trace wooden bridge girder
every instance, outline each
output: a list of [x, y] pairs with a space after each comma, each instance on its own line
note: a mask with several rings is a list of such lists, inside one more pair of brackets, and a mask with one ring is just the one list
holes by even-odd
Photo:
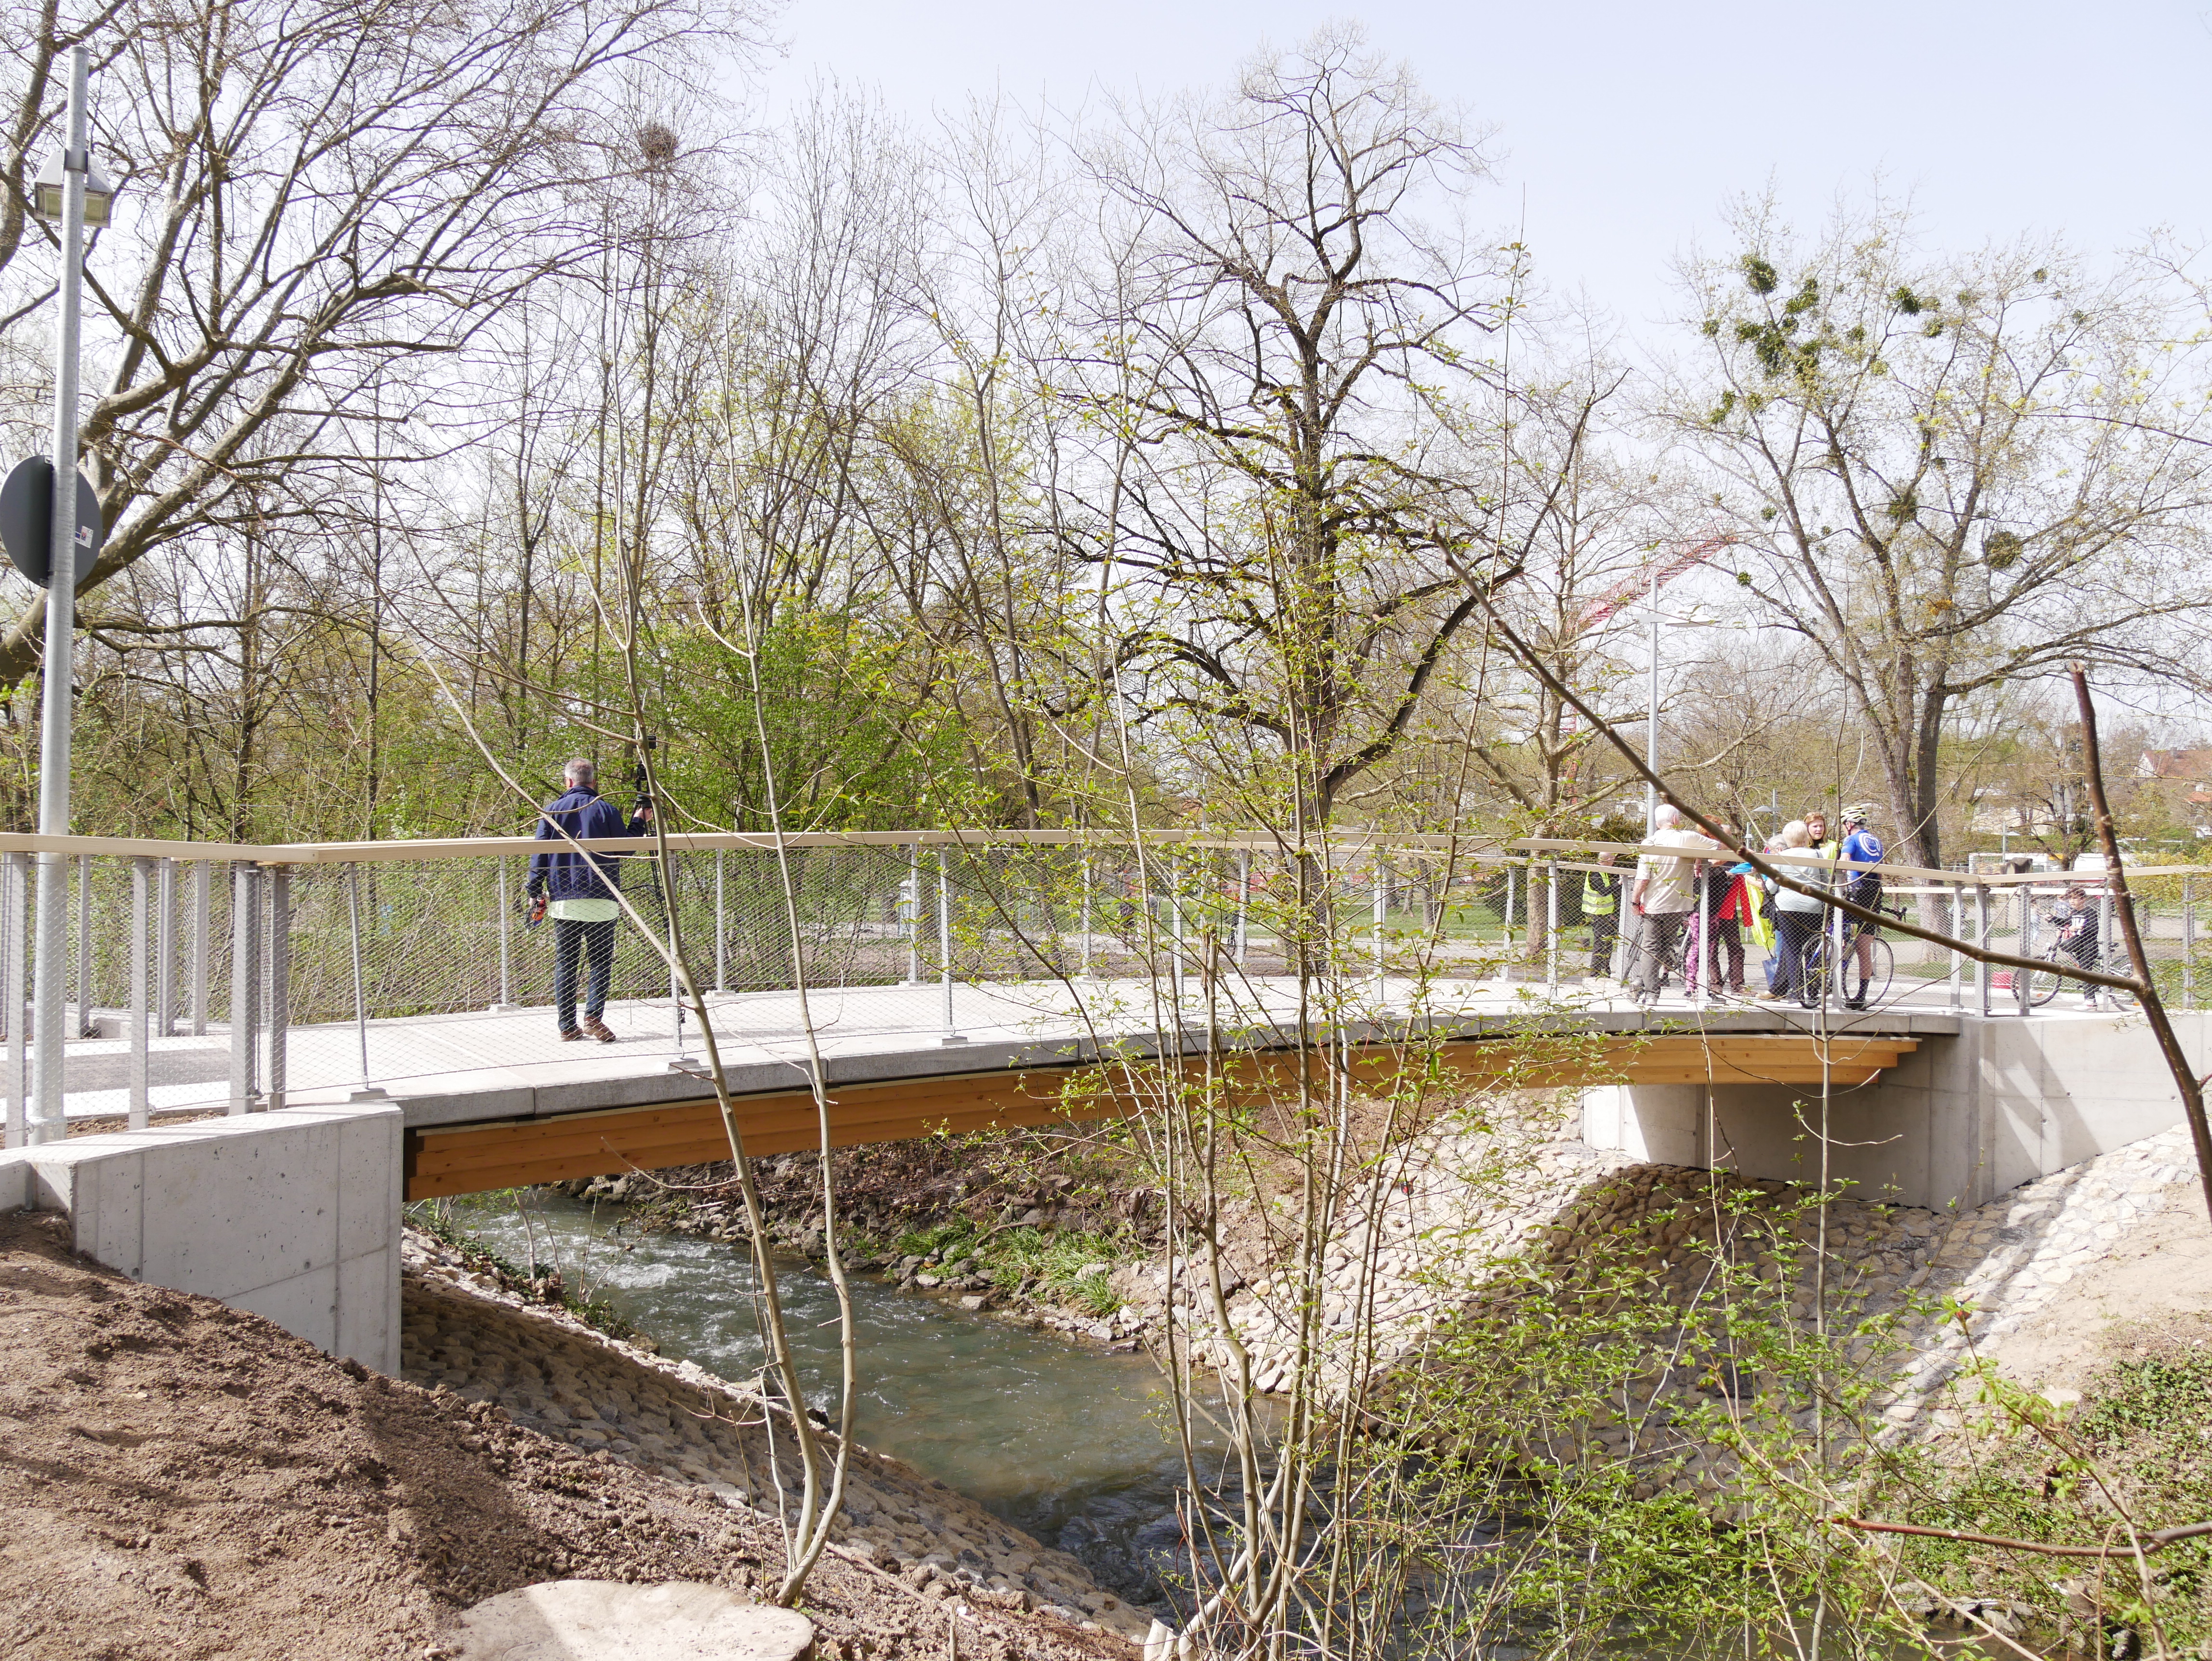
[[[1446, 1043], [1431, 1055], [1372, 1046], [1352, 1053], [1352, 1075], [1362, 1092], [1565, 1088], [1610, 1084], [1772, 1084], [1848, 1088], [1868, 1084], [1917, 1044], [1911, 1038], [1733, 1034], [1481, 1040]], [[730, 1155], [720, 1109], [710, 1098], [672, 1104], [408, 1132], [404, 1192], [410, 1200], [716, 1161]], [[830, 1143], [839, 1147], [1127, 1115], [1157, 1098], [1158, 1069], [1139, 1063], [1137, 1076], [1154, 1079], [1154, 1091], [1135, 1090], [1109, 1067], [1083, 1066], [836, 1086], [830, 1094]], [[738, 1097], [732, 1105], [747, 1153], [761, 1157], [813, 1148], [820, 1140], [817, 1109], [808, 1091]], [[1244, 1106], [1295, 1095], [1299, 1058], [1285, 1051], [1229, 1056], [1218, 1073], [1233, 1101]], [[1199, 1083], [1206, 1064], [1195, 1057], [1182, 1063], [1186, 1080]], [[1307, 1065], [1317, 1080], [1324, 1062], [1314, 1055]]]

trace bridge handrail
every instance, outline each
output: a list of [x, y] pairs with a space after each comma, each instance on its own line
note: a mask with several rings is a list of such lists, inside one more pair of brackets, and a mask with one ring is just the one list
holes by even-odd
[[[1698, 851], [1666, 844], [1610, 843], [1574, 838], [1520, 838], [1506, 841], [1441, 833], [1364, 830], [1299, 841], [1267, 832], [1164, 829], [1139, 830], [977, 829], [793, 832], [781, 840], [790, 848], [992, 847], [1117, 848], [1133, 844], [1216, 851], [1368, 855], [1395, 850], [1451, 855], [1480, 865], [1552, 863], [1571, 869], [1599, 868], [1576, 860], [1539, 860], [1546, 853], [1695, 858]], [[312, 866], [526, 855], [546, 849], [545, 840], [521, 836], [270, 844], [0, 831], [0, 852], [112, 858], [164, 858], [179, 861]], [[1877, 871], [1892, 880], [1996, 888], [2036, 885], [2103, 876], [2098, 872], [1964, 873], [1893, 864], [1871, 866], [1805, 853], [1763, 855], [1771, 863], [1823, 870]], [[773, 851], [778, 840], [766, 832], [667, 832], [665, 842], [676, 852]], [[590, 850], [642, 855], [652, 845], [636, 837], [587, 839], [576, 844]], [[2134, 877], [2212, 874], [2212, 866], [2128, 866]]]

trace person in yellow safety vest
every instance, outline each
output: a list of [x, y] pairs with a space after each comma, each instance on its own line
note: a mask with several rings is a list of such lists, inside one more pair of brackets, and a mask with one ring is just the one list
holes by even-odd
[[[1582, 897], [1583, 915], [1590, 926], [1591, 956], [1589, 975], [1594, 977], [1610, 978], [1613, 974], [1613, 958], [1619, 929], [1619, 917], [1623, 878], [1619, 871], [1603, 870], [1585, 873]], [[1606, 867], [1613, 867], [1616, 856], [1609, 851], [1595, 855], [1595, 864]]]

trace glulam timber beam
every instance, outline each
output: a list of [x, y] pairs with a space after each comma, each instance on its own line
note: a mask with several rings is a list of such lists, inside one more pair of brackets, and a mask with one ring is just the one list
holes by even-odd
[[[1350, 1058], [1355, 1087], [1367, 1093], [1588, 1087], [1610, 1084], [1776, 1085], [1852, 1088], [1869, 1084], [1918, 1046], [1912, 1038], [1800, 1034], [1568, 1036], [1466, 1041], [1406, 1053], [1382, 1045], [1354, 1050]], [[408, 1132], [404, 1189], [410, 1200], [704, 1163], [729, 1157], [728, 1136], [715, 1101], [706, 1099]], [[1140, 1062], [1132, 1074], [1092, 1064], [836, 1086], [829, 1094], [828, 1135], [833, 1147], [1126, 1116], [1158, 1097], [1158, 1068]], [[749, 1155], [767, 1156], [817, 1147], [823, 1129], [811, 1092], [799, 1091], [739, 1097], [732, 1102], [737, 1127]], [[1249, 1106], [1296, 1097], [1301, 1059], [1293, 1052], [1244, 1052], [1218, 1059], [1214, 1075], [1236, 1104]], [[1186, 1087], [1204, 1082], [1202, 1057], [1180, 1063]], [[1312, 1053], [1304, 1068], [1317, 1088], [1325, 1080], [1326, 1059]]]

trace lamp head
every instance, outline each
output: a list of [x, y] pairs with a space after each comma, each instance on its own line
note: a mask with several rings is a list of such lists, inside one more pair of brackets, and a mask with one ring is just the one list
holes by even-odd
[[[66, 165], [64, 152], [51, 153], [37, 176], [33, 194], [33, 210], [39, 219], [58, 223], [64, 217]], [[114, 193], [103, 172], [88, 154], [84, 181], [84, 223], [88, 228], [100, 228], [109, 223]]]

